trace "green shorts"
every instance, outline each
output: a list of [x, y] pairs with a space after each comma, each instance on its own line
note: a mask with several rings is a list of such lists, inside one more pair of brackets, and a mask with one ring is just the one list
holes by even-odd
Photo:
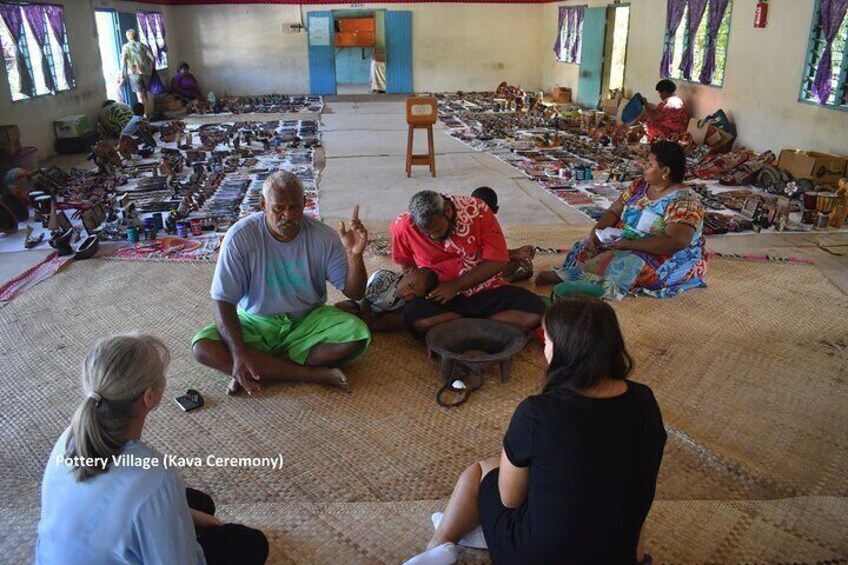
[[[322, 343], [346, 343], [365, 340], [364, 347], [345, 361], [354, 360], [364, 353], [371, 341], [371, 333], [366, 323], [356, 316], [346, 313], [333, 306], [321, 305], [302, 317], [298, 318], [283, 314], [268, 317], [250, 314], [239, 309], [238, 314], [241, 325], [244, 343], [251, 347], [273, 355], [286, 351], [293, 362], [304, 365], [312, 347]], [[192, 341], [192, 346], [201, 339], [220, 341], [221, 337], [214, 323], [197, 332]]]

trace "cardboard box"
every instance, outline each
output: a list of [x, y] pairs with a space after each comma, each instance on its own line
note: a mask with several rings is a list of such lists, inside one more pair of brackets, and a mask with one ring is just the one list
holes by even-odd
[[563, 104], [567, 104], [572, 103], [572, 91], [570, 88], [562, 87], [554, 87], [552, 90], [552, 98], [554, 102]]
[[56, 139], [78, 138], [84, 136], [92, 130], [87, 115], [74, 115], [62, 118], [53, 122], [54, 128], [54, 132]]
[[14, 125], [2, 125], [0, 128], [0, 153], [9, 156], [16, 155], [20, 149], [20, 132], [18, 126]]
[[848, 158], [822, 153], [786, 149], [781, 151], [778, 163], [779, 168], [787, 170], [794, 178], [809, 179], [817, 183], [835, 186], [840, 178], [846, 174], [846, 166], [848, 166]]
[[170, 96], [162, 96], [160, 97], [156, 97], [154, 103], [154, 110], [158, 112], [174, 112], [183, 110], [184, 106], [178, 98]]

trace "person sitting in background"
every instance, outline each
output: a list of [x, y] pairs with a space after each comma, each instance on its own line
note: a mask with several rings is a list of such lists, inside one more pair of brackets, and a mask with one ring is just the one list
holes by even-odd
[[103, 127], [108, 135], [118, 138], [122, 130], [133, 117], [133, 110], [129, 105], [111, 100], [106, 100], [103, 104], [98, 114], [98, 118]]
[[171, 93], [179, 97], [184, 104], [192, 100], [199, 99], [203, 97], [199, 84], [193, 74], [189, 72], [190, 66], [183, 61], [178, 68], [177, 72], [173, 77], [171, 81]]
[[[506, 269], [502, 272], [502, 276], [510, 283], [519, 282], [531, 278], [533, 274], [533, 265], [532, 261], [535, 255], [535, 248], [530, 245], [526, 245], [519, 248], [508, 250], [510, 262]], [[488, 205], [493, 214], [497, 215], [499, 209], [497, 193], [490, 187], [485, 186], [476, 188], [473, 192], [471, 196], [479, 199]]]
[[42, 505], [36, 545], [36, 564], [134, 563], [264, 563], [268, 554], [268, 542], [263, 532], [240, 525], [223, 523], [214, 516], [214, 504], [208, 495], [185, 487], [179, 474], [164, 466], [163, 455], [140, 440], [148, 416], [161, 402], [166, 388], [165, 375], [170, 355], [163, 341], [149, 335], [119, 335], [99, 340], [85, 358], [82, 374], [83, 399], [77, 407], [70, 425], [62, 434], [50, 454], [42, 484]]
[[346, 301], [336, 304], [338, 308], [358, 316], [366, 322], [372, 332], [382, 332], [399, 331], [403, 329], [403, 307], [407, 301], [424, 297], [438, 286], [439, 280], [436, 272], [426, 268], [414, 268], [402, 274], [384, 269], [377, 270], [369, 277], [366, 287], [364, 299], [360, 302]]
[[[572, 247], [558, 271], [539, 273], [536, 284], [554, 284], [561, 281], [584, 280], [601, 284], [607, 298], [618, 298], [626, 294], [645, 294], [657, 297], [671, 296], [686, 290], [705, 286], [707, 260], [704, 248], [703, 229], [705, 212], [698, 194], [684, 184], [686, 157], [680, 144], [660, 140], [652, 145], [644, 176], [636, 180], [600, 218], [587, 237]], [[598, 232], [607, 228], [618, 228], [613, 241], [603, 245], [598, 238]]]
[[627, 379], [633, 368], [614, 309], [603, 301], [587, 297], [573, 297], [557, 301], [544, 316], [544, 354], [548, 363], [542, 393], [524, 399], [516, 408], [504, 438], [501, 455], [474, 463], [461, 474], [445, 510], [430, 517], [436, 529], [424, 552], [408, 561], [406, 565], [450, 564], [456, 561], [457, 544], [489, 550], [493, 563], [572, 563], [631, 564], [652, 562], [642, 546], [642, 529], [655, 497], [657, 479], [667, 438], [660, 409], [650, 387]]
[[132, 139], [138, 143], [152, 147], [157, 145], [151, 133], [151, 127], [144, 116], [144, 106], [140, 103], [133, 104], [133, 116], [121, 131], [120, 138], [126, 137]]
[[656, 86], [661, 102], [655, 106], [650, 105], [643, 96], [642, 100], [646, 114], [644, 121], [644, 127], [649, 141], [667, 137], [673, 134], [682, 134], [687, 132], [690, 118], [685, 102], [676, 93], [676, 86], [673, 81], [665, 79], [658, 82]]

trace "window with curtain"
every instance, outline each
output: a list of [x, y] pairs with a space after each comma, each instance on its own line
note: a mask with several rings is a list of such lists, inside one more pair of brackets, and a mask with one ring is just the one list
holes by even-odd
[[154, 55], [156, 70], [163, 70], [168, 68], [168, 51], [165, 39], [164, 21], [161, 13], [155, 12], [136, 12], [137, 24], [139, 37], [139, 41], [150, 48]]
[[558, 33], [554, 48], [554, 52], [557, 59], [562, 62], [577, 64], [581, 63], [582, 43], [582, 30], [585, 13], [585, 6], [576, 6], [572, 7], [559, 7], [559, 20]]
[[0, 2], [0, 44], [2, 48], [6, 73], [13, 101], [25, 100], [39, 96], [54, 95], [58, 92], [70, 90], [76, 86], [64, 17], [63, 6], [46, 4], [12, 4]]
[[801, 91], [801, 99], [824, 106], [837, 108], [848, 109], [848, 0], [818, 0], [814, 11], [808, 51]]
[[660, 73], [662, 77], [699, 83], [719, 87], [723, 85], [724, 75], [731, 22], [732, 0], [668, 0], [665, 37]]

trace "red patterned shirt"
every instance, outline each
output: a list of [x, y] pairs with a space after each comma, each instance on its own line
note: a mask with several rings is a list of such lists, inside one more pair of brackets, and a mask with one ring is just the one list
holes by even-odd
[[[495, 216], [480, 200], [466, 196], [444, 196], [453, 204], [456, 214], [452, 233], [444, 242], [435, 241], [420, 231], [406, 211], [391, 224], [392, 240], [392, 257], [394, 262], [401, 265], [414, 265], [431, 269], [437, 273], [441, 282], [453, 281], [484, 261], [509, 262], [509, 254], [503, 233]], [[463, 292], [467, 296], [471, 296], [482, 290], [496, 288], [507, 283], [500, 274]]]
[[646, 122], [646, 129], [649, 141], [654, 141], [655, 139], [667, 137], [673, 134], [682, 134], [687, 131], [689, 123], [689, 113], [685, 103], [679, 96], [672, 96], [658, 103], [657, 110], [662, 111], [662, 116], [657, 120]]

